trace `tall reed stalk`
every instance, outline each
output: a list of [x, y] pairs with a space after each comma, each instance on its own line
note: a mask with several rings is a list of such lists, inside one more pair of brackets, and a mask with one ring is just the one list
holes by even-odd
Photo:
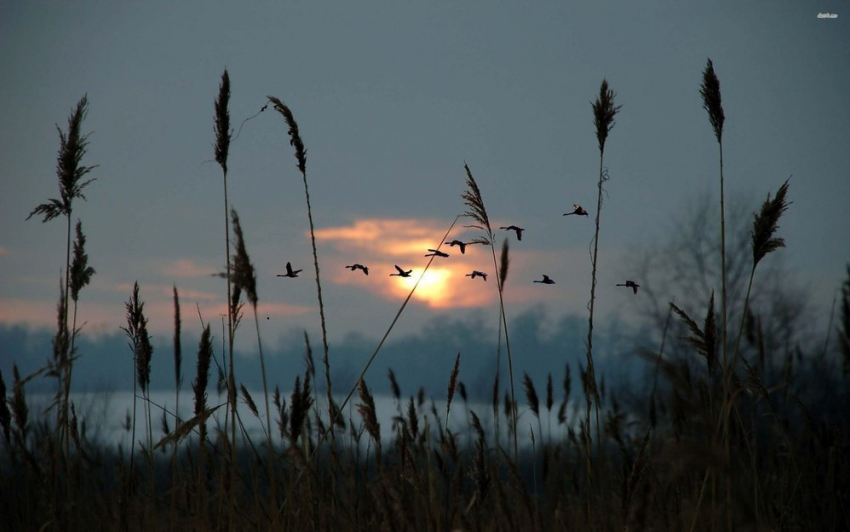
[[[214, 129], [216, 138], [214, 150], [216, 162], [220, 165], [222, 170], [224, 197], [224, 222], [226, 269], [225, 273], [227, 284], [228, 327], [227, 331], [228, 349], [227, 399], [229, 407], [230, 435], [230, 472], [228, 476], [229, 482], [227, 487], [229, 494], [229, 522], [231, 529], [234, 521], [235, 503], [236, 449], [236, 435], [237, 399], [235, 383], [234, 360], [234, 333], [236, 318], [235, 313], [237, 309], [232, 303], [231, 255], [230, 250], [229, 227], [229, 212], [227, 179], [228, 175], [228, 158], [231, 139], [230, 117], [228, 108], [230, 96], [230, 84], [229, 75], [226, 68], [221, 77], [218, 96], [214, 103], [215, 115]], [[225, 431], [227, 427], [226, 420]]]
[[[59, 334], [67, 338], [69, 331], [68, 317], [69, 303], [71, 296], [71, 223], [74, 199], [86, 200], [83, 190], [96, 179], [82, 179], [98, 166], [83, 166], [82, 160], [87, 151], [89, 134], [83, 134], [81, 128], [88, 111], [88, 103], [87, 96], [83, 96], [67, 119], [67, 132], [56, 126], [61, 144], [57, 156], [56, 169], [60, 199], [51, 199], [32, 210], [28, 216], [27, 220], [37, 215], [42, 217], [42, 222], [47, 222], [60, 216], [66, 216], [66, 245], [64, 282], [62, 286], [62, 321]], [[68, 428], [69, 416], [69, 398], [72, 366], [73, 362], [73, 350], [67, 342], [63, 342], [61, 352], [57, 353], [57, 370], [62, 387], [61, 400], [57, 409], [57, 429], [62, 441], [66, 457], [70, 457], [70, 436]], [[75, 282], [74, 296], [76, 317], [76, 295], [81, 287], [87, 283], [94, 271], [90, 270], [82, 263], [78, 262], [79, 269]], [[78, 234], [82, 240], [80, 247], [84, 244], [84, 238], [78, 224]], [[66, 473], [70, 479], [70, 458], [66, 461], [68, 469]], [[75, 327], [71, 332], [72, 337], [76, 332]]]
[[[329, 414], [329, 418], [333, 418], [333, 410], [332, 388], [329, 361], [329, 352], [326, 323], [322, 293], [313, 218], [306, 172], [306, 150], [300, 135], [298, 126], [290, 109], [279, 99], [273, 96], [266, 96], [273, 106], [284, 118], [289, 128], [290, 143], [294, 148], [299, 170], [302, 176], [305, 194], [310, 232], [314, 267], [321, 326], [323, 347], [323, 362], [325, 369]], [[333, 439], [333, 431], [330, 435]]]
[[608, 179], [607, 173], [604, 168], [604, 150], [608, 134], [615, 124], [615, 117], [621, 107], [613, 105], [615, 93], [608, 87], [607, 80], [603, 79], [598, 97], [592, 106], [600, 156], [599, 171], [597, 208], [595, 218], [595, 232], [593, 242], [591, 295], [589, 305], [589, 322], [586, 353], [587, 363], [585, 392], [586, 396], [585, 439], [586, 466], [589, 485], [587, 495], [588, 518], [592, 520], [594, 515], [592, 499], [594, 486], [590, 430], [590, 411], [592, 403], [595, 410], [597, 441], [597, 447], [601, 448], [599, 413], [599, 397], [596, 384], [593, 354], [593, 323], [595, 304], [595, 293], [597, 282], [598, 246], [602, 204], [603, 200], [603, 185]]
[[509, 372], [511, 395], [511, 406], [514, 449], [514, 460], [518, 462], [517, 409], [515, 397], [512, 355], [508, 329], [505, 315], [503, 293], [504, 287], [502, 273], [507, 273], [507, 265], [501, 269], [496, 258], [494, 240], [494, 236], [480, 190], [467, 164], [464, 164], [467, 189], [462, 195], [465, 204], [469, 210], [463, 214], [473, 219], [476, 223], [470, 226], [484, 232], [485, 236], [472, 242], [487, 244], [490, 248], [496, 277], [500, 308], [500, 320], [504, 330]]
[[[722, 103], [719, 80], [714, 70], [712, 61], [708, 58], [706, 67], [703, 72], [703, 81], [700, 89], [700, 93], [703, 99], [703, 106], [708, 113], [711, 126], [718, 143], [719, 155], [720, 195], [721, 262], [721, 334], [723, 397], [721, 413], [729, 411], [731, 399], [731, 382], [733, 370], [728, 357], [728, 308], [727, 285], [725, 223], [725, 204], [724, 181], [723, 148], [722, 139], [725, 116]], [[731, 481], [727, 478], [726, 503], [727, 507], [731, 507]], [[729, 440], [724, 436], [723, 444], [727, 461], [729, 457]], [[728, 416], [723, 414], [723, 435], [728, 427]], [[731, 529], [731, 516], [727, 516], [727, 529]], [[715, 502], [712, 489], [712, 506]], [[717, 512], [712, 511], [712, 520]]]

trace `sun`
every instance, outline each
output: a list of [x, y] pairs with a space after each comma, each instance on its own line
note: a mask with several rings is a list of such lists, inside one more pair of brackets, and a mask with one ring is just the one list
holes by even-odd
[[[451, 295], [453, 291], [449, 280], [452, 272], [448, 269], [431, 267], [425, 272], [412, 297], [425, 302], [430, 306], [435, 307], [450, 306]], [[400, 277], [395, 279], [395, 284], [397, 288], [397, 292], [406, 296], [415, 285], [421, 273], [414, 271], [410, 277], [404, 278]]]

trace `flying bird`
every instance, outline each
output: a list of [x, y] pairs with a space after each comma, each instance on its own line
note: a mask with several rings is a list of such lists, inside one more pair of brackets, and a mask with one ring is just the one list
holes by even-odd
[[389, 274], [391, 275], [389, 276], [409, 277], [412, 272], [412, 269], [407, 271], [403, 270], [397, 265], [395, 265], [395, 269], [396, 269], [398, 273]]
[[588, 216], [588, 212], [579, 205], [578, 204], [574, 204], [574, 209], [573, 211], [569, 213], [565, 213], [563, 216], [571, 215], [575, 214], [576, 215], [581, 215]]
[[465, 250], [467, 243], [454, 239], [456, 240], [454, 240], [450, 242], [445, 242], [445, 244], [447, 244], [452, 247], [457, 246], [459, 246], [460, 250], [462, 254], [465, 254]]
[[358, 269], [362, 270], [365, 275], [369, 275], [368, 267], [358, 263], [349, 266], [345, 266], [345, 268], [349, 268], [352, 272]]
[[520, 241], [522, 240], [522, 233], [525, 229], [514, 225], [509, 225], [511, 226], [504, 227], [500, 227], [500, 229], [505, 230], [511, 230], [515, 231], [517, 236], [517, 240]]
[[482, 277], [485, 282], [487, 279], [487, 273], [482, 272], [475, 270], [474, 270], [469, 274], [464, 275], [473, 279], [477, 277]]
[[639, 286], [641, 286], [630, 280], [628, 280], [623, 284], [618, 284], [615, 286], [620, 286], [629, 287], [633, 289], [634, 294], [637, 294]]
[[533, 281], [534, 283], [551, 284], [555, 284], [555, 280], [554, 282], [548, 275], [544, 274], [542, 275], [543, 279], [541, 280], [537, 280]]
[[286, 274], [278, 274], [277, 277], [288, 277], [293, 278], [297, 277], [299, 272], [303, 271], [301, 269], [297, 270], [293, 270], [290, 262], [287, 262], [286, 267]]
[[428, 251], [432, 253], [430, 253], [425, 255], [426, 256], [424, 257], [435, 256], [446, 258], [444, 257], [449, 257], [449, 254], [442, 252], [438, 250], [432, 249], [429, 248]]

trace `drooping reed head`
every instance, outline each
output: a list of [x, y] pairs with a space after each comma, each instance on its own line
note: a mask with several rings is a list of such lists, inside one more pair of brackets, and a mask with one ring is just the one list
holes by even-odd
[[251, 262], [246, 249], [243, 233], [238, 215], [235, 209], [231, 209], [231, 216], [234, 233], [236, 237], [236, 251], [233, 257], [233, 282], [235, 287], [239, 290], [244, 290], [248, 299], [256, 311], [258, 300], [256, 288], [256, 274], [255, 269]]
[[710, 121], [718, 142], [722, 141], [723, 128], [725, 117], [721, 102], [721, 93], [719, 80], [714, 70], [712, 61], [708, 58], [706, 67], [703, 73], [703, 81], [700, 90], [703, 100], [704, 107], [708, 113]]
[[90, 283], [91, 278], [96, 272], [92, 267], [88, 266], [88, 256], [85, 251], [86, 238], [81, 229], [81, 223], [78, 219], [76, 226], [76, 238], [73, 247], [73, 258], [70, 273], [70, 283], [71, 297], [73, 301], [78, 302], [79, 292], [82, 288]]
[[608, 134], [613, 127], [615, 123], [614, 119], [621, 106], [614, 106], [614, 100], [615, 94], [608, 86], [607, 80], [603, 79], [600, 89], [600, 93], [595, 102], [592, 103], [596, 133], [600, 153], [603, 153]]
[[488, 216], [483, 201], [480, 190], [466, 162], [464, 166], [466, 173], [466, 180], [467, 190], [462, 193], [462, 198], [468, 209], [464, 214], [474, 220], [477, 224], [472, 226], [487, 232], [488, 238], [492, 238], [492, 232]]
[[789, 203], [786, 198], [789, 183], [787, 179], [780, 187], [773, 199], [768, 195], [759, 213], [755, 215], [752, 233], [752, 244], [754, 264], [753, 268], [769, 253], [785, 246], [784, 239], [773, 236], [778, 228], [778, 222], [782, 214], [787, 210]]
[[28, 219], [35, 215], [43, 215], [42, 221], [46, 222], [61, 215], [70, 216], [72, 211], [72, 203], [74, 198], [86, 199], [82, 191], [88, 185], [96, 179], [80, 180], [97, 166], [86, 167], [82, 165], [82, 158], [86, 154], [88, 142], [88, 134], [81, 134], [81, 125], [87, 114], [88, 104], [86, 95], [79, 102], [68, 118], [67, 133], [56, 126], [60, 137], [60, 147], [57, 157], [57, 163], [56, 168], [61, 199], [52, 199], [47, 203], [42, 204], [37, 207], [29, 214]]
[[298, 162], [298, 167], [303, 175], [306, 171], [306, 150], [300, 135], [298, 126], [290, 109], [279, 99], [273, 96], [267, 96], [268, 100], [272, 103], [274, 107], [284, 118], [289, 128], [290, 143], [295, 149], [295, 156]]
[[216, 138], [215, 149], [215, 160], [222, 168], [225, 174], [227, 172], [227, 167], [229, 148], [231, 139], [230, 122], [230, 117], [228, 108], [230, 95], [230, 86], [229, 75], [226, 68], [221, 77], [218, 96], [215, 102], [215, 120], [214, 129]]

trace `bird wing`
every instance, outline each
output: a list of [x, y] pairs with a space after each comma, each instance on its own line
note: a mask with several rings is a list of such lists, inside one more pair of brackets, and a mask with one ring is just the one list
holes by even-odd
[[290, 261], [289, 263], [288, 261], [286, 265], [287, 274], [290, 275], [293, 273], [293, 272]]
[[400, 273], [402, 274], [406, 273], [397, 265], [394, 265], [396, 270]]

